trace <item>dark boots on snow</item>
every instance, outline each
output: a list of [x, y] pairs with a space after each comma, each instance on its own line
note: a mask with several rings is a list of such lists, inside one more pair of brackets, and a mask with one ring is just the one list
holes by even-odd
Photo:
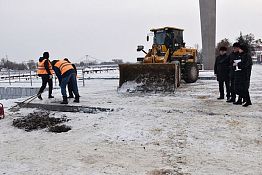
[[240, 96], [236, 102], [233, 102], [234, 105], [242, 105], [242, 98]]
[[50, 95], [49, 94], [48, 98], [54, 98], [54, 96]]
[[38, 93], [37, 95], [38, 99], [43, 100], [42, 95], [41, 97], [41, 93]]
[[69, 94], [68, 98], [74, 98], [74, 96], [72, 92], [69, 92]]
[[76, 96], [73, 102], [77, 103], [81, 102], [79, 100], [79, 96]]
[[235, 98], [230, 98], [230, 99], [225, 102], [231, 103], [234, 103], [235, 102]]
[[[63, 101], [59, 104], [68, 104], [68, 100], [67, 96], [63, 96]], [[79, 96], [76, 96], [73, 102], [77, 103], [81, 102], [79, 100]]]
[[68, 98], [74, 98], [74, 96], [73, 95], [69, 95]]
[[67, 96], [63, 96], [63, 101], [59, 104], [68, 104], [68, 101]]
[[246, 107], [253, 104], [251, 102], [251, 101], [247, 102], [246, 102], [241, 106]]
[[[42, 95], [41, 97], [41, 93], [38, 93], [37, 95], [38, 99], [43, 100]], [[54, 98], [54, 96], [50, 95], [49, 94], [48, 98]]]

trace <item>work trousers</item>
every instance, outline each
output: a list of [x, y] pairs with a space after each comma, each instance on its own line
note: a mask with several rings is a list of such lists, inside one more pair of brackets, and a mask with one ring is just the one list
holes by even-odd
[[73, 97], [73, 86], [72, 81], [69, 81], [68, 84], [68, 89], [69, 97]]
[[62, 77], [61, 86], [60, 84], [61, 92], [61, 93], [63, 97], [67, 97], [66, 87], [69, 82], [71, 83], [73, 92], [75, 96], [75, 97], [79, 97], [78, 87], [77, 84], [76, 73], [72, 73], [68, 74], [66, 77]]
[[41, 86], [39, 91], [38, 94], [39, 94], [43, 93], [45, 89], [47, 84], [48, 84], [49, 88], [49, 96], [53, 95], [52, 94], [53, 87], [53, 83], [52, 79], [50, 79], [48, 74], [44, 74], [46, 75], [41, 75], [42, 81], [42, 86]]

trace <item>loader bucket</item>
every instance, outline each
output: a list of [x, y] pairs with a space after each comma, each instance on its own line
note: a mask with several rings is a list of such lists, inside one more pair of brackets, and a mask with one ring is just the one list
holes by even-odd
[[133, 82], [137, 84], [137, 86], [135, 90], [140, 91], [164, 91], [173, 92], [178, 85], [179, 78], [179, 70], [180, 68], [178, 64], [159, 64], [153, 63], [155, 64], [120, 64], [119, 67], [120, 75], [119, 84], [119, 88], [120, 88], [124, 85], [122, 84], [126, 84], [129, 82]]

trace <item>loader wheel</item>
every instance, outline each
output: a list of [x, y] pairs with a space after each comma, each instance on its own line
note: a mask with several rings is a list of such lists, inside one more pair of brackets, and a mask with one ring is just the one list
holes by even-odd
[[186, 64], [185, 62], [183, 73], [183, 79], [184, 79], [186, 83], [193, 83], [197, 81], [199, 74], [199, 72], [198, 67], [196, 63], [187, 62]]

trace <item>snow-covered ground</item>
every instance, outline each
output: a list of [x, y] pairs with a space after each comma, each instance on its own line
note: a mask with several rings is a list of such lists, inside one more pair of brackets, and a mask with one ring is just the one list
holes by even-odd
[[[34, 175], [38, 174], [67, 175], [75, 174], [92, 175], [109, 174], [114, 175], [118, 174], [125, 175], [160, 175], [161, 171], [172, 174], [176, 173], [198, 175], [209, 175], [213, 174], [224, 175], [258, 175], [262, 173], [262, 65], [254, 65], [252, 75], [250, 92], [253, 105], [246, 108], [217, 100], [218, 94], [218, 83], [214, 80], [199, 80], [193, 84], [183, 84], [174, 94], [166, 93], [162, 94], [126, 93], [117, 92], [118, 80], [88, 80], [85, 87], [80, 86], [81, 105], [99, 107], [112, 108], [116, 111], [96, 114], [51, 112], [53, 116], [60, 117], [65, 114], [71, 119], [67, 124], [72, 126], [72, 130], [66, 133], [55, 134], [42, 130], [27, 132], [13, 127], [12, 122], [14, 118], [27, 114], [38, 109], [23, 109], [15, 113], [6, 110], [6, 118], [0, 121], [0, 174]], [[40, 102], [37, 98], [33, 103], [50, 103], [61, 100], [60, 90], [55, 90], [55, 99], [49, 100], [43, 95], [44, 100]], [[7, 107], [14, 105], [15, 100], [0, 100]]]

